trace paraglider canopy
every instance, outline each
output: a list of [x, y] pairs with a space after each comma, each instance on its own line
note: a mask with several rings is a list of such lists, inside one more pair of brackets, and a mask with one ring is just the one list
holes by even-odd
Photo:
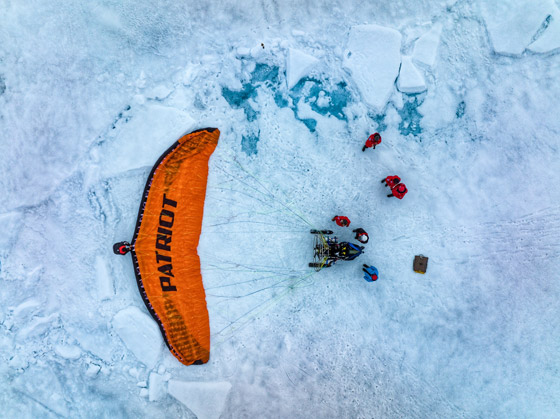
[[[206, 128], [186, 134], [174, 143], [157, 161], [148, 178], [141, 201], [135, 232], [129, 248], [133, 259], [138, 287], [148, 309], [158, 324], [167, 345], [175, 357], [185, 365], [206, 363], [209, 359], [210, 349], [210, 335], [209, 320], [197, 249], [201, 230], [208, 172], [208, 161], [217, 144], [220, 132], [215, 128]], [[117, 250], [126, 248], [117, 245]]]

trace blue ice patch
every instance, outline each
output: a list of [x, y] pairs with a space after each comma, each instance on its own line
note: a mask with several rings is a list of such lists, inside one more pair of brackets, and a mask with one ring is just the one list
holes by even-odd
[[305, 103], [309, 103], [312, 110], [321, 115], [326, 116], [333, 116], [338, 119], [346, 121], [347, 117], [344, 111], [351, 99], [351, 93], [347, 90], [347, 85], [343, 80], [332, 87], [328, 87], [321, 81], [313, 78], [305, 77], [298, 82], [290, 92], [293, 102], [296, 103], [303, 99]]
[[[327, 116], [332, 116], [340, 120], [348, 121], [344, 110], [351, 100], [351, 93], [347, 88], [347, 84], [343, 81], [333, 84], [328, 83], [328, 79], [324, 81], [312, 78], [306, 77], [299, 81], [297, 85], [288, 92], [283, 80], [279, 75], [279, 67], [261, 63], [257, 63], [248, 80], [243, 81], [241, 90], [233, 90], [225, 86], [222, 87], [222, 95], [231, 107], [235, 109], [243, 109], [248, 122], [253, 124], [261, 114], [256, 106], [257, 89], [265, 88], [265, 92], [271, 93], [278, 108], [290, 108], [293, 112], [296, 119], [302, 122], [312, 134], [316, 131], [317, 121], [312, 118], [299, 118], [297, 112], [299, 102], [307, 103], [313, 111], [320, 115]], [[257, 154], [257, 144], [259, 140], [259, 135], [251, 134], [242, 135], [241, 145], [243, 151], [249, 155]], [[195, 101], [195, 106], [202, 108], [204, 105]], [[254, 125], [249, 131], [258, 132]]]
[[289, 102], [287, 99], [281, 92], [277, 91], [274, 96], [274, 100], [276, 104], [279, 108], [283, 108], [288, 107], [289, 103]]
[[378, 132], [382, 132], [386, 130], [387, 129], [387, 125], [385, 122], [385, 114], [375, 114], [368, 112], [368, 117], [374, 121], [376, 123]]
[[[330, 100], [328, 106], [323, 108], [317, 108], [316, 112], [323, 114], [319, 109], [325, 109], [325, 114], [329, 114], [337, 118], [337, 119], [347, 121], [347, 118], [344, 110], [347, 106], [351, 98], [351, 93], [346, 89], [347, 85], [345, 82], [341, 82], [336, 85], [332, 91], [327, 91], [326, 95]], [[311, 107], [315, 110], [313, 106]]]
[[456, 116], [458, 119], [463, 117], [465, 113], [465, 108], [466, 106], [464, 101], [461, 101], [458, 105], [456, 111]]
[[251, 74], [251, 84], [264, 83], [274, 88], [278, 86], [279, 82], [278, 80], [279, 68], [276, 66], [270, 66], [266, 64], [261, 63], [257, 63], [254, 70]]
[[222, 87], [222, 95], [226, 100], [231, 107], [237, 109], [243, 109], [247, 118], [249, 122], [256, 120], [258, 113], [250, 104], [247, 100], [251, 98], [255, 98], [257, 94], [255, 86], [250, 83], [245, 83], [247, 84], [243, 84], [242, 90], [238, 91], [232, 90], [226, 87]]
[[397, 110], [401, 117], [401, 121], [399, 124], [399, 131], [404, 136], [410, 135], [417, 136], [422, 133], [421, 122], [422, 116], [417, 109], [424, 101], [425, 94], [417, 94], [407, 95], [403, 94], [405, 102], [401, 110]]
[[[222, 95], [231, 107], [237, 109], [243, 109], [248, 122], [255, 122], [261, 113], [252, 106], [249, 100], [257, 98], [257, 89], [264, 86], [272, 90], [276, 104], [280, 106], [280, 104], [287, 106], [287, 101], [282, 95], [277, 92], [279, 84], [278, 77], [279, 68], [275, 66], [271, 66], [261, 63], [257, 63], [250, 76], [250, 80], [242, 84], [241, 90], [233, 90], [226, 87], [222, 87]], [[241, 145], [243, 151], [248, 155], [257, 154], [257, 144], [260, 136], [252, 134], [242, 136]]]
[[246, 153], [248, 155], [255, 155], [258, 153], [257, 144], [259, 140], [259, 136], [258, 135], [254, 135], [250, 134], [252, 135], [244, 135], [242, 136], [241, 145], [242, 151]]
[[317, 121], [313, 119], [301, 119], [301, 120], [306, 126], [309, 130], [310, 132], [314, 133], [316, 129]]

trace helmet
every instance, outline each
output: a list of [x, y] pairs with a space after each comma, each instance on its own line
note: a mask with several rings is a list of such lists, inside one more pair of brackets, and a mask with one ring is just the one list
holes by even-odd
[[375, 133], [373, 137], [374, 137], [374, 140], [381, 140], [381, 137], [379, 133]]
[[379, 277], [375, 274], [373, 274], [372, 277], [372, 281], [376, 281], [378, 278]]
[[368, 239], [368, 238], [367, 234], [360, 234], [359, 236], [358, 234], [357, 240], [358, 240], [363, 243], [367, 243]]

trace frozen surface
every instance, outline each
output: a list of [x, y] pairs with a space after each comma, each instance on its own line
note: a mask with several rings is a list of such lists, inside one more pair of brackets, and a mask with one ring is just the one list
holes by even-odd
[[344, 67], [348, 69], [362, 96], [364, 102], [372, 106], [375, 110], [380, 111], [384, 108], [394, 89], [394, 83], [397, 77], [401, 59], [400, 51], [402, 35], [393, 29], [377, 25], [359, 25], [351, 28], [347, 45], [347, 51], [344, 57]]
[[114, 295], [114, 291], [113, 280], [110, 270], [107, 263], [105, 259], [99, 255], [97, 255], [95, 260], [95, 264], [97, 284], [98, 298], [101, 300], [105, 300], [110, 299]]
[[532, 41], [540, 27], [544, 24], [547, 17], [551, 15], [557, 8], [553, 0], [524, 0], [508, 1], [480, 0], [482, 13], [495, 52], [500, 54], [517, 55], [521, 54]]
[[411, 57], [407, 56], [403, 56], [398, 78], [397, 83], [398, 90], [404, 93], [418, 93], [422, 92], [426, 90], [426, 86], [424, 78], [422, 74], [416, 67], [413, 63]]
[[10, 212], [6, 213], [0, 214], [0, 230], [3, 232], [0, 236], [0, 253], [7, 253], [10, 249], [14, 242], [22, 226], [23, 216], [20, 212]]
[[159, 328], [152, 318], [134, 306], [132, 306], [118, 312], [113, 319], [112, 326], [129, 350], [143, 363], [150, 369], [154, 367], [160, 355], [163, 340]]
[[160, 374], [155, 372], [151, 372], [149, 376], [149, 401], [153, 402], [161, 400], [165, 395], [167, 391], [167, 381], [170, 379], [169, 374], [165, 375]]
[[318, 59], [310, 55], [296, 49], [290, 48], [288, 52], [287, 61], [287, 68], [286, 72], [287, 76], [288, 89], [292, 89], [303, 76], [307, 75], [311, 68], [318, 63]]
[[442, 27], [441, 23], [437, 23], [426, 33], [421, 36], [415, 43], [412, 58], [416, 61], [421, 63], [429, 67], [433, 67], [436, 61], [437, 53], [441, 35]]
[[[428, 0], [384, 2], [335, 1], [231, 2], [113, 1], [69, 2], [0, 2], [0, 375], [0, 416], [32, 418], [79, 417], [218, 417], [361, 418], [427, 417], [554, 418], [560, 410], [560, 281], [560, 179], [560, 95], [557, 2]], [[183, 132], [217, 126], [223, 135], [210, 161], [206, 204], [199, 251], [211, 325], [211, 358], [206, 365], [184, 367], [169, 353], [139, 294], [130, 257], [112, 255], [112, 243], [132, 238], [142, 192], [153, 163]], [[342, 213], [371, 235], [364, 256], [316, 273], [307, 267], [312, 255], [310, 228], [331, 228], [340, 239], [354, 239], [350, 229], [337, 228], [330, 219]], [[402, 201], [387, 198], [381, 177], [397, 173], [410, 190]], [[377, 266], [381, 277], [375, 284], [362, 280], [361, 263]], [[427, 88], [417, 93], [403, 86], [421, 86], [408, 72], [410, 55]], [[418, 276], [411, 269], [416, 254], [429, 256], [428, 273]], [[289, 70], [289, 48], [320, 60], [302, 72], [312, 60], [304, 57]], [[367, 137], [377, 130], [384, 140], [375, 150], [360, 151]], [[431, 36], [431, 47], [420, 53], [420, 45]]]
[[230, 382], [186, 382], [175, 380], [170, 380], [168, 384], [168, 393], [185, 405], [200, 419], [219, 419], [223, 411], [225, 402], [231, 387]]
[[56, 354], [63, 358], [71, 360], [74, 360], [79, 359], [82, 353], [81, 349], [77, 346], [75, 345], [55, 345], [54, 349]]
[[528, 46], [528, 49], [534, 52], [543, 53], [554, 51], [560, 48], [560, 10], [557, 6], [552, 6], [553, 11], [545, 23], [546, 27], [541, 36]]
[[95, 162], [99, 161], [100, 169], [100, 176], [107, 177], [120, 173], [144, 167], [152, 167], [154, 163], [165, 150], [170, 146], [168, 138], [178, 138], [194, 127], [194, 120], [186, 113], [175, 108], [156, 104], [146, 104], [139, 106], [138, 112], [132, 115], [129, 108], [119, 114], [119, 120], [115, 123], [110, 132], [106, 134], [103, 142], [96, 148], [92, 152]]

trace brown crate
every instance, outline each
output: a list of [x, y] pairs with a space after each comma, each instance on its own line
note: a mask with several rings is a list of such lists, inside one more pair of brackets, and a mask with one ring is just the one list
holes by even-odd
[[424, 274], [427, 269], [428, 259], [429, 258], [422, 255], [418, 255], [414, 257], [413, 270], [418, 273]]

